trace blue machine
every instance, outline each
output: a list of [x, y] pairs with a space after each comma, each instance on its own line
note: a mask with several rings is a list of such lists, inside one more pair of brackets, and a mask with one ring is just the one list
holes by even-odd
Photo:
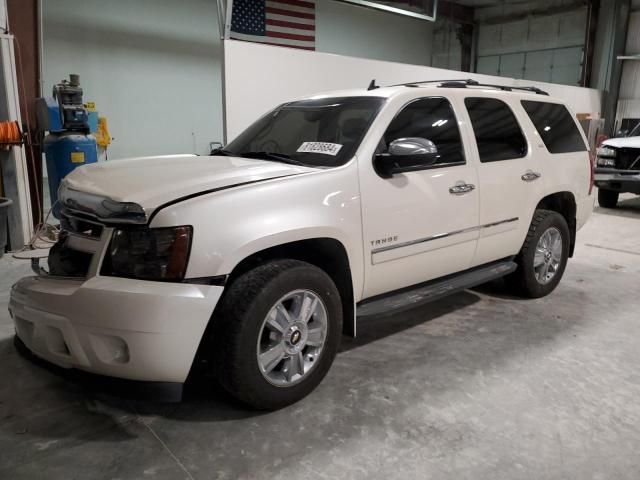
[[[57, 193], [60, 182], [67, 174], [77, 167], [85, 164], [97, 162], [97, 148], [96, 139], [90, 134], [89, 113], [83, 104], [82, 93], [78, 75], [70, 75], [70, 80], [53, 86], [53, 97], [38, 98], [37, 106], [38, 120], [40, 129], [49, 132], [44, 139], [44, 151], [46, 160], [51, 202], [53, 206], [57, 200]], [[54, 216], [58, 217], [58, 208], [54, 208]]]

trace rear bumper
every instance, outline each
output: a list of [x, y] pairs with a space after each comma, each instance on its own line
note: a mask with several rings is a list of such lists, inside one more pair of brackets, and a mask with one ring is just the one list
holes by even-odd
[[18, 338], [34, 355], [65, 369], [76, 369], [100, 375], [136, 381], [183, 384], [188, 375], [205, 328], [222, 293], [223, 287], [187, 284], [153, 282], [107, 277], [94, 277], [87, 280], [72, 280], [37, 276], [23, 278], [12, 287], [9, 306]]
[[640, 172], [619, 171], [614, 169], [602, 168], [595, 168], [595, 185], [599, 188], [625, 193], [627, 192], [636, 194], [640, 194]]

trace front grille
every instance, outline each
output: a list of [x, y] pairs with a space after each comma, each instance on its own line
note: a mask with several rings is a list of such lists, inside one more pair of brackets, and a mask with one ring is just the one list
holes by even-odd
[[50, 249], [48, 259], [49, 274], [54, 276], [73, 277], [79, 277], [83, 278], [87, 276], [90, 266], [92, 260], [93, 254], [72, 249], [68, 245], [68, 233], [62, 231], [56, 244]]
[[99, 243], [105, 227], [94, 219], [90, 218], [83, 214], [64, 207], [60, 213], [61, 232], [57, 242], [50, 250], [48, 260], [49, 274], [55, 276], [84, 278], [88, 275], [93, 256], [98, 250]]
[[616, 164], [616, 168], [622, 170], [640, 170], [640, 148], [617, 148]]

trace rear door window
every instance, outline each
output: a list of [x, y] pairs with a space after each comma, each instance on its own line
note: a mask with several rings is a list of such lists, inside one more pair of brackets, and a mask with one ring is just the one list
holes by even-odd
[[553, 154], [558, 154], [576, 152], [582, 152], [588, 150], [572, 116], [564, 105], [546, 102], [523, 100], [522, 105], [537, 130], [545, 145], [548, 151]]
[[511, 109], [505, 102], [494, 98], [469, 97], [465, 99], [465, 105], [468, 111], [478, 147], [479, 154], [481, 163], [521, 158], [527, 154], [527, 142]]

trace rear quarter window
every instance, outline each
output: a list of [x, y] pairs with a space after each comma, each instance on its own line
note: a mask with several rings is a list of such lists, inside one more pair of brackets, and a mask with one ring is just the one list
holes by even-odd
[[558, 154], [576, 152], [582, 152], [587, 150], [585, 143], [571, 114], [564, 105], [546, 102], [522, 100], [521, 104], [531, 120], [543, 141], [548, 151], [553, 154]]

